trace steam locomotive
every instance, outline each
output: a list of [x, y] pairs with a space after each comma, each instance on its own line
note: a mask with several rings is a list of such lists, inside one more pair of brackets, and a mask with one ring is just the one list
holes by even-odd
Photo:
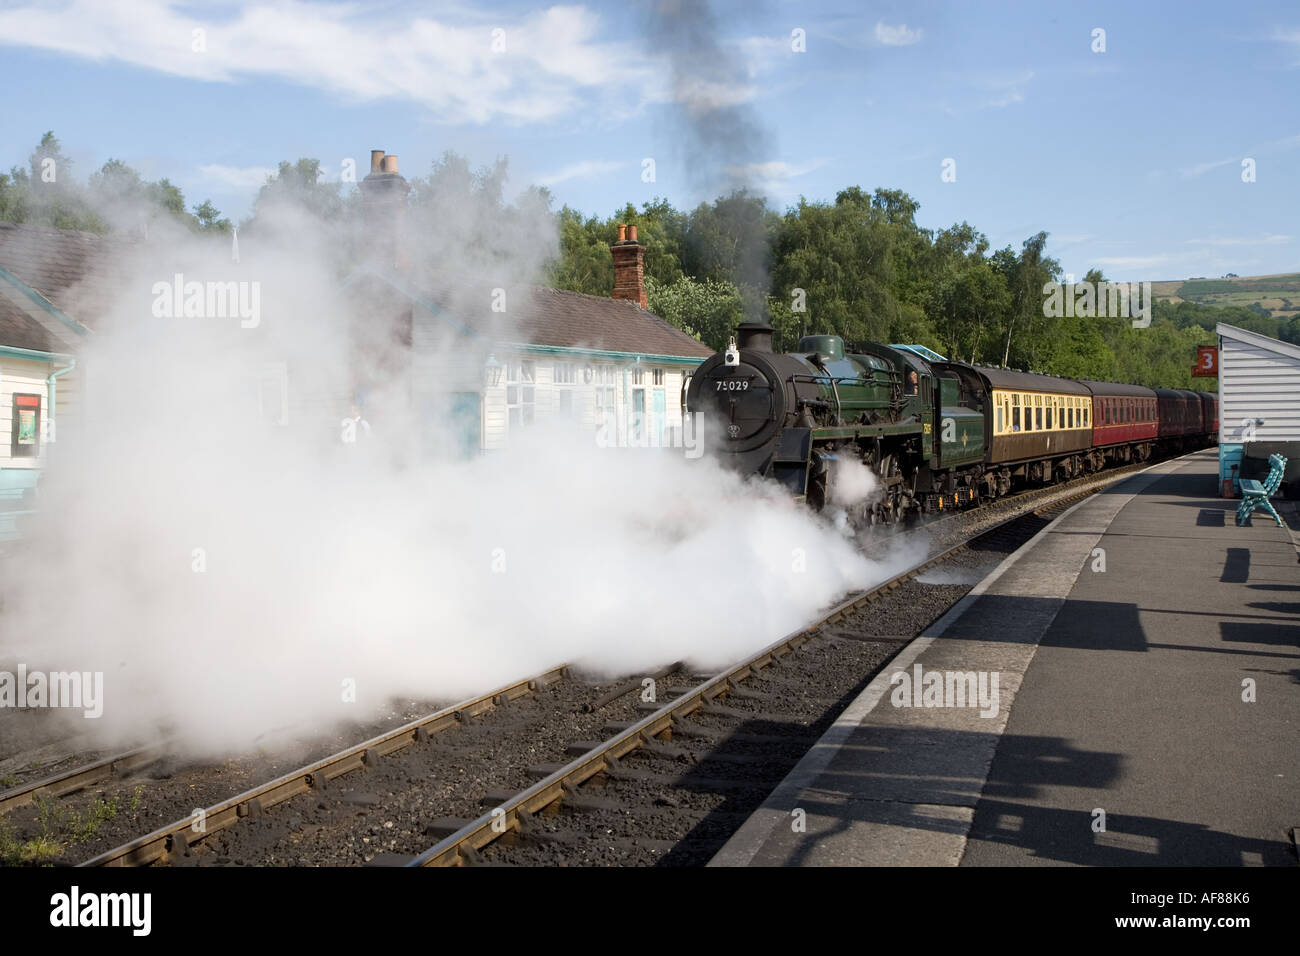
[[1156, 454], [1178, 453], [1211, 444], [1218, 429], [1217, 397], [1208, 393], [1069, 379], [949, 361], [921, 346], [858, 344], [849, 353], [838, 335], [802, 337], [793, 353], [773, 353], [771, 326], [745, 322], [725, 350], [706, 359], [688, 381], [683, 410], [701, 415], [724, 459], [739, 470], [775, 479], [817, 511], [834, 498], [836, 463], [848, 459], [866, 463], [879, 479], [880, 490], [851, 517], [864, 523], [892, 523], [909, 514], [966, 508], [1010, 493], [1014, 486], [1062, 481], [1113, 465], [1146, 461]]

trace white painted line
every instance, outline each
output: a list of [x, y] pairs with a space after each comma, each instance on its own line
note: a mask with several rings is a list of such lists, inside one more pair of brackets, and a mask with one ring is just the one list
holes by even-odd
[[[816, 788], [816, 782], [861, 724], [891, 688], [890, 675], [907, 669], [954, 625], [989, 588], [1052, 533], [1057, 526], [1082, 506], [1096, 501], [1101, 491], [1071, 506], [1010, 555], [926, 631], [903, 648], [844, 711], [751, 816], [706, 865], [713, 866], [748, 866], [768, 841], [778, 823], [788, 823], [787, 808], [799, 805], [801, 792]], [[1172, 471], [1147, 476], [1150, 471], [1165, 466], [1183, 466], [1188, 455], [1148, 466], [1109, 487], [1116, 488], [1133, 483], [1139, 486], [1110, 504], [1115, 506], [1106, 528], [1097, 533], [1087, 548], [1090, 553], [1115, 518], [1134, 497]], [[1041, 639], [1056, 618], [1054, 613], [1034, 642], [1021, 675], [1026, 672]], [[1082, 564], [1069, 578], [1060, 602], [1062, 607], [1083, 568]], [[1014, 690], [997, 733], [1005, 731], [1014, 701]], [[961, 838], [963, 849], [969, 832], [969, 821], [965, 822]], [[987, 768], [985, 778], [979, 781], [980, 796], [987, 781]]]

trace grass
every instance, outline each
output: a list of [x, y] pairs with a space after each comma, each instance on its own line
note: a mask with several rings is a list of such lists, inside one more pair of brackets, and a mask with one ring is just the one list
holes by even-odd
[[[120, 797], [115, 796], [110, 799], [96, 799], [83, 811], [64, 806], [52, 799], [42, 798], [37, 800], [37, 822], [40, 828], [40, 835], [25, 841], [16, 836], [12, 824], [5, 820], [0, 820], [0, 865], [46, 865], [62, 856], [68, 846], [87, 842], [96, 836], [103, 824], [114, 819], [123, 809]], [[125, 811], [133, 813], [140, 808], [144, 786], [137, 786], [131, 800], [126, 804]]]
[[1224, 307], [1228, 306], [1247, 307], [1255, 303], [1268, 311], [1275, 318], [1285, 322], [1300, 309], [1300, 273], [1265, 276], [1246, 276], [1229, 279], [1210, 279], [1158, 281], [1151, 283], [1154, 297], [1176, 303], [1186, 301], [1205, 306]]
[[17, 786], [20, 782], [19, 778], [15, 775], [11, 773], [0, 776], [0, 788], [8, 789]]

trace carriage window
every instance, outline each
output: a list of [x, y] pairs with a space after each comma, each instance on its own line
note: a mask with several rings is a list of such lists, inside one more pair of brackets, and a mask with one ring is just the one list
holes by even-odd
[[1053, 412], [1053, 408], [1050, 406], [1046, 408], [1046, 427], [1049, 429], [1054, 428], [1053, 423], [1054, 419]]
[[996, 431], [1000, 433], [1003, 427], [1003, 409], [1000, 404], [997, 409], [997, 414]]
[[1012, 408], [1011, 416], [1012, 428], [1013, 431], [1019, 431], [1021, 427], [1021, 409], [1017, 403]]

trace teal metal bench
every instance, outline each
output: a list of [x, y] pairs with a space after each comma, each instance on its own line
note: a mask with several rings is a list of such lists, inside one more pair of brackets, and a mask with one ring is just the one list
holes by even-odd
[[1251, 516], [1256, 509], [1261, 508], [1271, 514], [1279, 527], [1283, 526], [1282, 520], [1268, 499], [1278, 490], [1288, 460], [1279, 455], [1275, 454], [1269, 457], [1270, 470], [1263, 483], [1249, 479], [1243, 479], [1239, 481], [1242, 493], [1242, 500], [1237, 510], [1237, 518], [1236, 522], [1238, 526], [1251, 526]]

